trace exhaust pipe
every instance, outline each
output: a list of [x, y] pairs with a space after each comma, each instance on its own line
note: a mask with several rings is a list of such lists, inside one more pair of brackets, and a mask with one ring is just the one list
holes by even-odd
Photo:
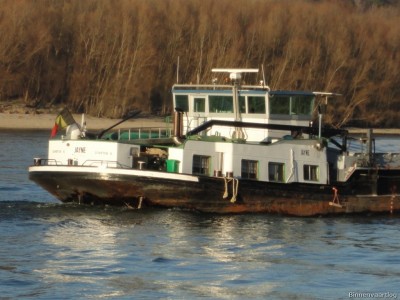
[[174, 131], [173, 140], [176, 145], [181, 145], [183, 142], [183, 110], [178, 108], [175, 108], [174, 117], [174, 125], [173, 129]]

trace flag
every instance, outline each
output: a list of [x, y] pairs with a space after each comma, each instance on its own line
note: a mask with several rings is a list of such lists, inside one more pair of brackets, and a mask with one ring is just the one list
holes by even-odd
[[76, 123], [72, 115], [68, 109], [66, 108], [64, 108], [57, 116], [53, 127], [51, 133], [51, 138], [55, 137], [59, 129], [63, 129], [72, 124]]

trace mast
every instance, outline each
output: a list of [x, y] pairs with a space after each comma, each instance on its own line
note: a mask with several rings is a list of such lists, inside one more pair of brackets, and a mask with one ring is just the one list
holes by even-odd
[[342, 96], [342, 94], [326, 92], [313, 92], [314, 95], [318, 96], [322, 96], [326, 97], [323, 99], [325, 100], [323, 105], [319, 104], [318, 107], [318, 126], [319, 130], [318, 134], [318, 138], [321, 139], [322, 123], [323, 114], [325, 114], [328, 103], [328, 97], [337, 96]]
[[[211, 72], [225, 73], [230, 73], [229, 78], [231, 79], [232, 83], [232, 87], [233, 103], [235, 114], [235, 120], [233, 121], [241, 121], [241, 116], [239, 104], [239, 93], [241, 82], [242, 73], [258, 73], [259, 69], [243, 69], [237, 68], [239, 69], [233, 68], [215, 68], [211, 70], [213, 71]], [[242, 128], [236, 127], [235, 130], [234, 134], [236, 138], [240, 138], [241, 139], [245, 137], [245, 135]]]

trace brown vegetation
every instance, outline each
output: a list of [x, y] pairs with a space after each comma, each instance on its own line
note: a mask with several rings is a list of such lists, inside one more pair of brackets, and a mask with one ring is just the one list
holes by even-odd
[[84, 0], [15, 0], [3, 2], [0, 12], [0, 101], [23, 98], [26, 105], [38, 107], [62, 104], [77, 112], [85, 112], [95, 116], [119, 117], [134, 108], [148, 112], [165, 114], [171, 111], [170, 87], [176, 80], [176, 65], [180, 56], [179, 82], [210, 82], [212, 67], [264, 67], [267, 83], [274, 89], [297, 89], [339, 92], [343, 94], [330, 112], [328, 121], [334, 125], [347, 124], [355, 118], [376, 126], [398, 126], [398, 114], [400, 107], [400, 1], [324, 0], [170, 0]]

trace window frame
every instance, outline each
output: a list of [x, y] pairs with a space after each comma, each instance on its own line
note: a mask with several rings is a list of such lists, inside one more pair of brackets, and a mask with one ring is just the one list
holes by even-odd
[[242, 159], [241, 162], [241, 178], [248, 179], [258, 180], [258, 171], [259, 161], [255, 160]]
[[314, 165], [304, 164], [303, 167], [303, 177], [304, 181], [317, 182], [319, 182], [320, 178], [320, 170], [319, 165]]
[[[266, 105], [265, 96], [256, 96], [250, 95], [252, 96], [247, 96], [247, 109], [248, 109], [247, 113], [250, 114], [266, 114]], [[258, 109], [261, 107], [261, 110]], [[250, 111], [253, 110], [254, 108], [254, 111]]]
[[268, 110], [270, 115], [275, 115], [294, 116], [292, 115], [301, 116], [308, 116], [312, 115], [315, 101], [315, 96], [311, 95], [305, 95], [297, 94], [293, 95], [277, 94], [273, 94], [275, 95], [270, 95], [269, 100], [269, 108]]
[[210, 176], [210, 174], [211, 156], [193, 154], [192, 161], [192, 174], [195, 175], [205, 175]]
[[185, 112], [189, 112], [189, 96], [185, 94], [184, 95], [180, 95], [178, 94], [176, 95], [175, 96], [175, 105], [174, 109], [178, 108], [179, 109], [183, 110]]
[[209, 95], [208, 98], [208, 103], [209, 113], [218, 114], [232, 114], [234, 113], [234, 109], [233, 96], [219, 95]]
[[[268, 165], [268, 180], [271, 182], [285, 182], [285, 163], [277, 162], [269, 162]], [[271, 171], [273, 171], [273, 175], [271, 172]], [[273, 177], [271, 176], [272, 174], [273, 176]]]
[[193, 112], [198, 113], [205, 113], [206, 111], [206, 98], [204, 97], [193, 97]]

